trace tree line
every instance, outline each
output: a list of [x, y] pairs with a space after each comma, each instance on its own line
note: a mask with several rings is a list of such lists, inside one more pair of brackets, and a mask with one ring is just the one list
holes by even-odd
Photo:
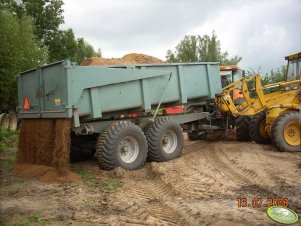
[[211, 36], [207, 35], [188, 35], [183, 38], [176, 46], [174, 51], [170, 50], [167, 51], [166, 58], [168, 62], [220, 62], [221, 65], [237, 65], [243, 58], [237, 55], [233, 57], [229, 58], [229, 53], [226, 51], [222, 51], [220, 42], [217, 37], [217, 36], [213, 30]]
[[[5, 111], [14, 110], [17, 105], [17, 89], [15, 76], [20, 72], [45, 64], [67, 59], [79, 63], [84, 59], [89, 57], [96, 56], [101, 57], [101, 49], [96, 50], [83, 38], [76, 38], [72, 28], [64, 30], [60, 29], [60, 25], [64, 23], [63, 10], [63, 0], [0, 0], [0, 111]], [[230, 57], [228, 52], [221, 49], [221, 44], [213, 30], [212, 35], [187, 35], [177, 44], [174, 50], [167, 50], [166, 60], [171, 63], [180, 62], [220, 62], [221, 65], [237, 65], [243, 58], [239, 56]], [[264, 83], [269, 82], [275, 82], [285, 77], [283, 67], [282, 69], [272, 70], [270, 75], [266, 75], [263, 79]]]
[[[226, 51], [222, 51], [220, 41], [214, 31], [213, 31], [211, 35], [188, 35], [183, 38], [176, 46], [174, 50], [168, 50], [166, 57], [167, 61], [172, 63], [183, 62], [220, 62], [220, 65], [237, 65], [242, 59], [242, 57], [237, 55], [229, 58], [229, 53]], [[273, 69], [268, 73], [262, 76], [262, 81], [263, 85], [270, 83], [274, 83], [284, 81], [286, 73], [287, 67], [283, 65], [281, 68]], [[269, 90], [272, 91], [276, 91], [277, 88]]]
[[14, 110], [17, 103], [17, 90], [15, 76], [21, 71], [27, 70], [43, 64], [67, 59], [80, 63], [84, 58], [95, 56], [101, 56], [100, 48], [96, 51], [84, 38], [76, 38], [72, 29], [63, 30], [58, 27], [64, 23], [63, 10], [63, 0], [24, 0], [20, 1], [10, 0], [0, 0], [0, 104], [0, 111]]

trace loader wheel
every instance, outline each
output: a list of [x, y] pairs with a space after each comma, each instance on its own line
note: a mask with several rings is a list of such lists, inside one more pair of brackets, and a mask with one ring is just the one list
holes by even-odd
[[99, 137], [97, 141], [96, 150], [96, 156], [98, 160], [101, 167], [106, 170], [111, 170], [119, 166], [125, 169], [129, 170], [133, 170], [141, 168], [145, 163], [147, 155], [147, 143], [146, 138], [141, 129], [137, 126], [131, 122], [127, 121], [120, 121], [113, 124], [103, 131]]
[[250, 141], [249, 129], [249, 125], [251, 120], [250, 116], [239, 116], [235, 118], [236, 134], [237, 140], [240, 141]]
[[250, 122], [249, 131], [250, 136], [251, 140], [252, 140], [259, 144], [270, 144], [271, 142], [270, 136], [269, 135], [266, 131], [265, 129], [266, 125], [266, 111], [262, 111], [253, 116]]
[[162, 162], [173, 159], [178, 158], [182, 154], [183, 144], [184, 142], [182, 129], [178, 123], [173, 119], [169, 117], [161, 117], [152, 122], [146, 127], [145, 132], [148, 144], [148, 160], [151, 161]]
[[272, 137], [273, 143], [281, 150], [279, 151], [284, 151], [295, 152], [300, 151], [300, 124], [299, 120], [300, 114], [298, 111], [288, 111], [290, 112], [286, 112], [279, 116], [276, 120], [272, 125]]

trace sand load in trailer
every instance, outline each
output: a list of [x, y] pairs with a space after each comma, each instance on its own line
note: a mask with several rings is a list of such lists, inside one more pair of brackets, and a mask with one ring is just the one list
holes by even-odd
[[[159, 108], [165, 106], [173, 106], [193, 104], [213, 99], [217, 93], [221, 93], [221, 86], [218, 63], [204, 63], [170, 64], [91, 66], [78, 66], [68, 61], [63, 61], [21, 73], [18, 79], [19, 118], [37, 121], [44, 119], [54, 120], [54, 125], [56, 119], [72, 119], [72, 136], [76, 143], [84, 143], [77, 140], [89, 140], [89, 145], [97, 143], [96, 155], [105, 168], [110, 169], [120, 165], [125, 168], [132, 169], [141, 167], [143, 163], [133, 164], [140, 155], [140, 144], [147, 143], [145, 154], [153, 144], [148, 141], [150, 134], [164, 143], [174, 151], [183, 148], [176, 145], [181, 144], [181, 138], [178, 133], [179, 129], [176, 125], [181, 125], [184, 130], [201, 132], [209, 126], [201, 125], [200, 120], [209, 118], [209, 112], [198, 111], [193, 113], [177, 115], [170, 115], [166, 117], [157, 116]], [[121, 140], [125, 143], [124, 147], [116, 146], [109, 150], [104, 150], [101, 144], [108, 149], [107, 145], [108, 140], [99, 140], [108, 138], [104, 133], [111, 134], [112, 130], [118, 130], [121, 134], [116, 142]], [[159, 157], [154, 152], [148, 156], [156, 156], [155, 161], [167, 160], [180, 156], [164, 151], [169, 155]], [[129, 147], [136, 148], [136, 156], [125, 161], [121, 156], [128, 151]], [[113, 152], [112, 163], [104, 160], [104, 155], [98, 153]], [[127, 129], [122, 133], [124, 127], [133, 128], [133, 139], [129, 136], [122, 137], [123, 133], [128, 134]], [[127, 118], [127, 115], [134, 112], [139, 112], [139, 117]], [[26, 146], [26, 140], [19, 147], [21, 151]], [[170, 146], [167, 142], [174, 142], [174, 147]], [[141, 131], [148, 127], [148, 132]], [[58, 138], [54, 136], [54, 144]], [[93, 139], [99, 135], [100, 139]], [[37, 137], [34, 143], [39, 142]], [[156, 125], [158, 119], [160, 126]]]

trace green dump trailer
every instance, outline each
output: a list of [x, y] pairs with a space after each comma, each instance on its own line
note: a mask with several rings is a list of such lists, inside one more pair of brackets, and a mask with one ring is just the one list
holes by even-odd
[[[146, 159], [157, 162], [170, 160], [180, 156], [183, 148], [183, 131], [188, 132], [189, 139], [196, 139], [205, 134], [208, 130], [221, 129], [220, 122], [217, 126], [218, 119], [214, 116], [210, 102], [215, 96], [222, 91], [220, 77], [219, 64], [213, 62], [170, 64], [92, 66], [79, 66], [69, 61], [61, 61], [21, 73], [17, 78], [18, 86], [18, 119], [63, 118], [71, 118], [73, 123], [71, 136], [72, 140], [72, 146], [71, 155], [75, 157], [94, 152], [102, 168], [109, 170], [119, 166], [128, 169], [137, 169], [143, 166]], [[160, 108], [184, 105], [186, 110], [179, 114], [172, 114], [166, 115], [158, 114]]]

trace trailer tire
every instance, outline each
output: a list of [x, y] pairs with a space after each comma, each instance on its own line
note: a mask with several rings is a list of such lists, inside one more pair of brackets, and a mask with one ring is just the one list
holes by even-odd
[[180, 157], [182, 153], [184, 142], [182, 129], [176, 121], [170, 117], [160, 117], [153, 122], [148, 125], [145, 129], [145, 134], [147, 139], [148, 145], [148, 160], [151, 161], [162, 162], [174, 159]]
[[250, 137], [252, 141], [254, 141], [259, 144], [271, 144], [271, 139], [269, 135], [265, 130], [266, 120], [266, 111], [262, 111], [253, 116], [250, 122], [249, 131]]
[[111, 170], [119, 166], [125, 169], [129, 170], [133, 170], [141, 168], [145, 163], [147, 155], [147, 143], [146, 138], [142, 130], [137, 126], [133, 123], [128, 121], [120, 121], [113, 124], [104, 130], [99, 137], [97, 141], [96, 150], [96, 156], [98, 160], [100, 167], [106, 170]]
[[300, 151], [300, 121], [299, 123], [300, 117], [300, 113], [297, 111], [289, 111], [284, 113], [277, 117], [276, 121], [272, 124], [272, 140], [274, 144], [278, 147], [280, 151], [296, 152]]
[[236, 137], [238, 141], [250, 141], [249, 128], [249, 126], [251, 118], [248, 116], [239, 116], [235, 118], [236, 132]]

